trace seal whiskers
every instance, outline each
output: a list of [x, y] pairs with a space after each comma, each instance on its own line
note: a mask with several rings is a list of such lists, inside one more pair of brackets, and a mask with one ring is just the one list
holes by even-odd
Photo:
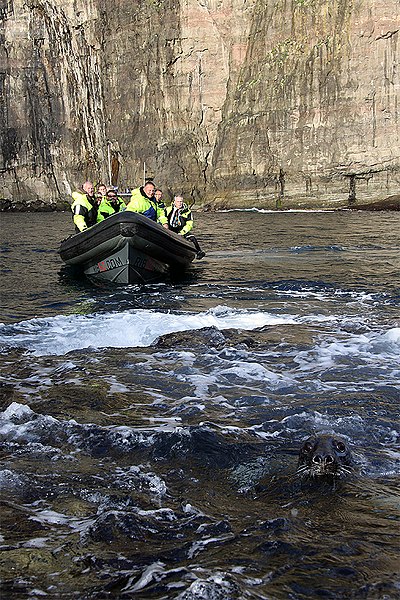
[[349, 448], [344, 440], [336, 436], [328, 434], [320, 434], [322, 435], [312, 436], [305, 441], [302, 446], [299, 453], [299, 460], [296, 475], [302, 478], [316, 479], [317, 478], [342, 478], [353, 473], [352, 456]]

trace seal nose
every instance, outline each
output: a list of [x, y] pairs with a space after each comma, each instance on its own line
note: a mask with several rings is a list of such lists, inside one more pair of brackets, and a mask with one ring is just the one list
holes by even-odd
[[331, 455], [327, 454], [315, 454], [312, 459], [312, 462], [319, 465], [323, 464], [327, 465], [332, 464], [334, 463], [334, 459]]

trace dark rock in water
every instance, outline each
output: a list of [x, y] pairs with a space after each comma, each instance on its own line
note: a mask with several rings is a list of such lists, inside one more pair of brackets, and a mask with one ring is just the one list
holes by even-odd
[[400, 211], [400, 194], [392, 195], [385, 199], [375, 202], [358, 204], [356, 203], [350, 207], [353, 210], [379, 211]]
[[270, 345], [274, 343], [280, 344], [284, 341], [288, 340], [290, 342], [293, 336], [300, 336], [301, 328], [294, 333], [292, 326], [282, 325], [273, 327], [266, 326], [248, 331], [243, 331], [232, 328], [221, 331], [215, 327], [206, 327], [196, 330], [176, 332], [170, 334], [166, 334], [157, 338], [153, 345], [158, 348], [178, 348], [187, 350], [212, 347], [219, 350], [227, 346], [231, 347], [244, 346], [248, 348], [262, 348]]
[[10, 199], [0, 198], [0, 212], [4, 212], [10, 210], [12, 206], [12, 202]]
[[272, 531], [287, 531], [290, 527], [290, 523], [287, 518], [280, 517], [279, 518], [275, 518], [264, 522], [260, 527], [261, 530]]
[[215, 327], [207, 327], [196, 330], [184, 331], [163, 335], [158, 338], [153, 345], [159, 348], [172, 348], [176, 347], [193, 349], [194, 348], [214, 346], [218, 348], [223, 347], [226, 343], [225, 335]]
[[101, 514], [89, 528], [87, 533], [92, 540], [98, 542], [112, 543], [114, 540], [118, 540], [123, 537], [133, 540], [143, 539], [147, 529], [147, 525], [141, 517], [133, 513], [129, 513], [120, 511], [112, 511]]
[[200, 525], [197, 530], [197, 533], [201, 533], [202, 537], [207, 536], [212, 537], [220, 535], [226, 533], [231, 533], [232, 531], [231, 525], [228, 521], [224, 520], [223, 521], [219, 521], [215, 523], [209, 523]]
[[190, 456], [197, 461], [200, 461], [206, 464], [215, 464], [221, 466], [226, 466], [229, 462], [229, 458], [222, 438], [215, 433], [201, 428], [194, 428], [180, 432], [164, 433], [157, 435], [157, 439], [154, 444], [153, 455], [163, 459], [177, 458]]
[[15, 201], [8, 199], [0, 199], [0, 212], [52, 212], [70, 210], [70, 205], [67, 201], [60, 199], [50, 201], [38, 198], [33, 200], [23, 200], [19, 199]]
[[152, 437], [154, 439], [152, 453], [153, 457], [160, 460], [177, 461], [183, 461], [187, 462], [188, 458], [195, 463], [216, 468], [229, 468], [236, 464], [242, 456], [250, 457], [255, 450], [250, 443], [237, 443], [237, 441], [229, 442], [224, 436], [204, 427], [199, 427], [195, 426], [172, 432], [162, 432]]

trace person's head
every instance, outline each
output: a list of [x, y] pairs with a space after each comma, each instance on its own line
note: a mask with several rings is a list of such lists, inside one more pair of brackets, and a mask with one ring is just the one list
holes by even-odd
[[109, 189], [107, 192], [107, 198], [112, 202], [116, 201], [117, 195], [114, 189]]
[[89, 181], [85, 181], [82, 186], [83, 191], [89, 195], [89, 196], [93, 196], [94, 192], [94, 188], [93, 183]]
[[97, 185], [97, 195], [100, 196], [105, 196], [107, 193], [107, 188], [105, 184], [101, 183]]
[[181, 195], [177, 195], [175, 196], [174, 197], [173, 203], [175, 207], [176, 208], [182, 208], [184, 203], [183, 197]]
[[147, 181], [143, 187], [143, 190], [147, 197], [153, 197], [155, 190], [155, 186], [153, 182], [149, 181]]
[[163, 195], [163, 191], [157, 188], [158, 189], [155, 189], [154, 196], [157, 201], [160, 201]]

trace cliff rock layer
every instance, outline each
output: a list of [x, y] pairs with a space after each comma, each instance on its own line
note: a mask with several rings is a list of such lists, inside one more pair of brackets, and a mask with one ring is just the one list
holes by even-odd
[[17, 201], [41, 199], [49, 203], [65, 198], [87, 177], [97, 181], [111, 179], [122, 187], [140, 184], [144, 176], [154, 176], [167, 193], [182, 192], [196, 199], [228, 198], [242, 204], [244, 197], [262, 202], [293, 197], [330, 200], [381, 197], [398, 192], [400, 173], [399, 142], [399, 93], [398, 48], [400, 12], [399, 0], [289, 0], [113, 0], [0, 0], [0, 196]]

